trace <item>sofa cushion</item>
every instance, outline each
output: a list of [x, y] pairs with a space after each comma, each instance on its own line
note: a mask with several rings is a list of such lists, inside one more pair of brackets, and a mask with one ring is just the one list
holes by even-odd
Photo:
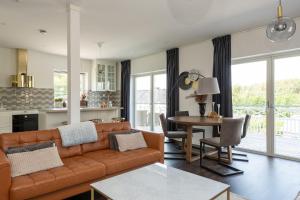
[[20, 132], [16, 134], [6, 133], [8, 134], [1, 134], [0, 139], [0, 147], [1, 147], [3, 151], [5, 151], [10, 147], [15, 147], [24, 146], [32, 144], [42, 143], [48, 141], [53, 141], [55, 142], [59, 152], [61, 158], [65, 158], [74, 156], [81, 155], [81, 146], [79, 145], [74, 146], [70, 147], [63, 147], [60, 135], [57, 129], [53, 129], [51, 130], [30, 131], [24, 132]]
[[106, 174], [110, 175], [116, 173], [141, 166], [160, 161], [161, 155], [160, 151], [149, 148], [142, 148], [144, 149], [139, 149], [125, 152], [121, 152], [107, 149], [108, 150], [101, 150], [84, 154], [82, 155], [85, 157], [93, 159], [96, 161], [103, 163], [106, 167]]
[[46, 148], [53, 147], [55, 143], [53, 142], [55, 141], [45, 141], [47, 142], [43, 142], [35, 144], [28, 145], [16, 147], [8, 147], [8, 148], [5, 153], [8, 154], [19, 153], [24, 152], [28, 152], [37, 150]]
[[78, 184], [83, 183], [97, 179], [105, 176], [105, 165], [87, 157], [79, 156], [74, 157], [68, 158], [63, 159], [64, 166], [51, 169], [30, 174], [13, 178], [12, 183], [10, 194], [10, 199], [18, 200], [19, 199], [26, 199], [39, 196], [44, 194], [58, 190]]
[[117, 132], [123, 133], [131, 130], [130, 123], [128, 122], [121, 122], [119, 123], [106, 123], [96, 124], [96, 128], [98, 135], [98, 141], [93, 143], [86, 144], [82, 144], [81, 146], [82, 148], [82, 153], [90, 152], [104, 149], [108, 149], [109, 147], [108, 134], [112, 132], [114, 132], [119, 133]]
[[141, 132], [136, 132], [138, 133], [126, 134], [120, 134], [116, 135], [116, 139], [118, 144], [118, 147], [119, 151], [123, 152], [131, 150], [134, 150], [142, 148], [146, 148], [147, 146], [147, 145], [143, 136]]
[[61, 159], [58, 153], [57, 147], [53, 146], [48, 148], [40, 149], [33, 151], [10, 154], [7, 154], [9, 161], [10, 159], [11, 167], [11, 176], [14, 177], [28, 174], [53, 168], [63, 166], [62, 160]]

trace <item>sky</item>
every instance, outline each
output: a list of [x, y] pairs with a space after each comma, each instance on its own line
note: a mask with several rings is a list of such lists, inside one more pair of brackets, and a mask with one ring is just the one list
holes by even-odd
[[[261, 83], [266, 83], [267, 71], [267, 61], [255, 61], [257, 62], [252, 62], [241, 64], [232, 65], [232, 81], [233, 85], [237, 84], [238, 85], [249, 85]], [[277, 80], [300, 79], [300, 56], [296, 56], [298, 57], [294, 57], [275, 59], [274, 62], [274, 70], [275, 76], [274, 74], [275, 81]]]

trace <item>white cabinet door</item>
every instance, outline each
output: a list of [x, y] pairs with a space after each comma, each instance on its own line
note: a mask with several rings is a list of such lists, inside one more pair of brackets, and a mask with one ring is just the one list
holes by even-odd
[[96, 90], [99, 91], [116, 91], [116, 77], [117, 73], [116, 71], [117, 69], [115, 64], [97, 64], [96, 79]]
[[116, 89], [116, 66], [114, 65], [107, 65], [107, 77], [106, 81], [107, 85], [107, 90], [111, 91], [115, 91]]
[[105, 65], [99, 64], [97, 66], [96, 88], [97, 91], [105, 91], [106, 87], [106, 69]]
[[0, 134], [3, 133], [8, 133], [12, 132], [12, 113], [10, 112], [3, 111], [5, 112], [0, 112]]

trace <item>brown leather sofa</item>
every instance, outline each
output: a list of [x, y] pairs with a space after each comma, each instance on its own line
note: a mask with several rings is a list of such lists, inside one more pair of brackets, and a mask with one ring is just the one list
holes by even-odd
[[[128, 122], [120, 123], [107, 123], [95, 125], [100, 139], [94, 143], [79, 145], [66, 148], [62, 147], [62, 143], [60, 135], [57, 129], [51, 130], [25, 132], [21, 133], [10, 133], [0, 135], [0, 200], [43, 199], [47, 199], [51, 200], [67, 198], [90, 190], [90, 184], [98, 180], [104, 179], [133, 169], [157, 162], [163, 163], [163, 142], [164, 138], [162, 134], [158, 134], [147, 132], [143, 132], [144, 137], [149, 148], [146, 148], [124, 152], [113, 151], [109, 149], [109, 144], [107, 136], [109, 132], [115, 132], [127, 130], [131, 128]], [[4, 152], [5, 149], [9, 147], [25, 145], [48, 141], [53, 139], [57, 146], [64, 165], [64, 166], [13, 178], [11, 178], [10, 164]]]

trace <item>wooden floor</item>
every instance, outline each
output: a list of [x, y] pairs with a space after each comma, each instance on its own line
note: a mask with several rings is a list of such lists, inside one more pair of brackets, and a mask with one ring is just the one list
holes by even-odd
[[[250, 200], [293, 200], [300, 189], [300, 163], [286, 160], [248, 153], [249, 162], [234, 161], [233, 166], [234, 166], [244, 171], [244, 174], [227, 177], [222, 177], [200, 168], [198, 160], [190, 164], [187, 163], [183, 160], [165, 160], [165, 164], [186, 171], [222, 182], [231, 185], [231, 191], [244, 197]], [[90, 199], [89, 192], [70, 199]], [[170, 150], [174, 148], [173, 144], [168, 144], [165, 148]], [[213, 162], [212, 160], [207, 162]]]

